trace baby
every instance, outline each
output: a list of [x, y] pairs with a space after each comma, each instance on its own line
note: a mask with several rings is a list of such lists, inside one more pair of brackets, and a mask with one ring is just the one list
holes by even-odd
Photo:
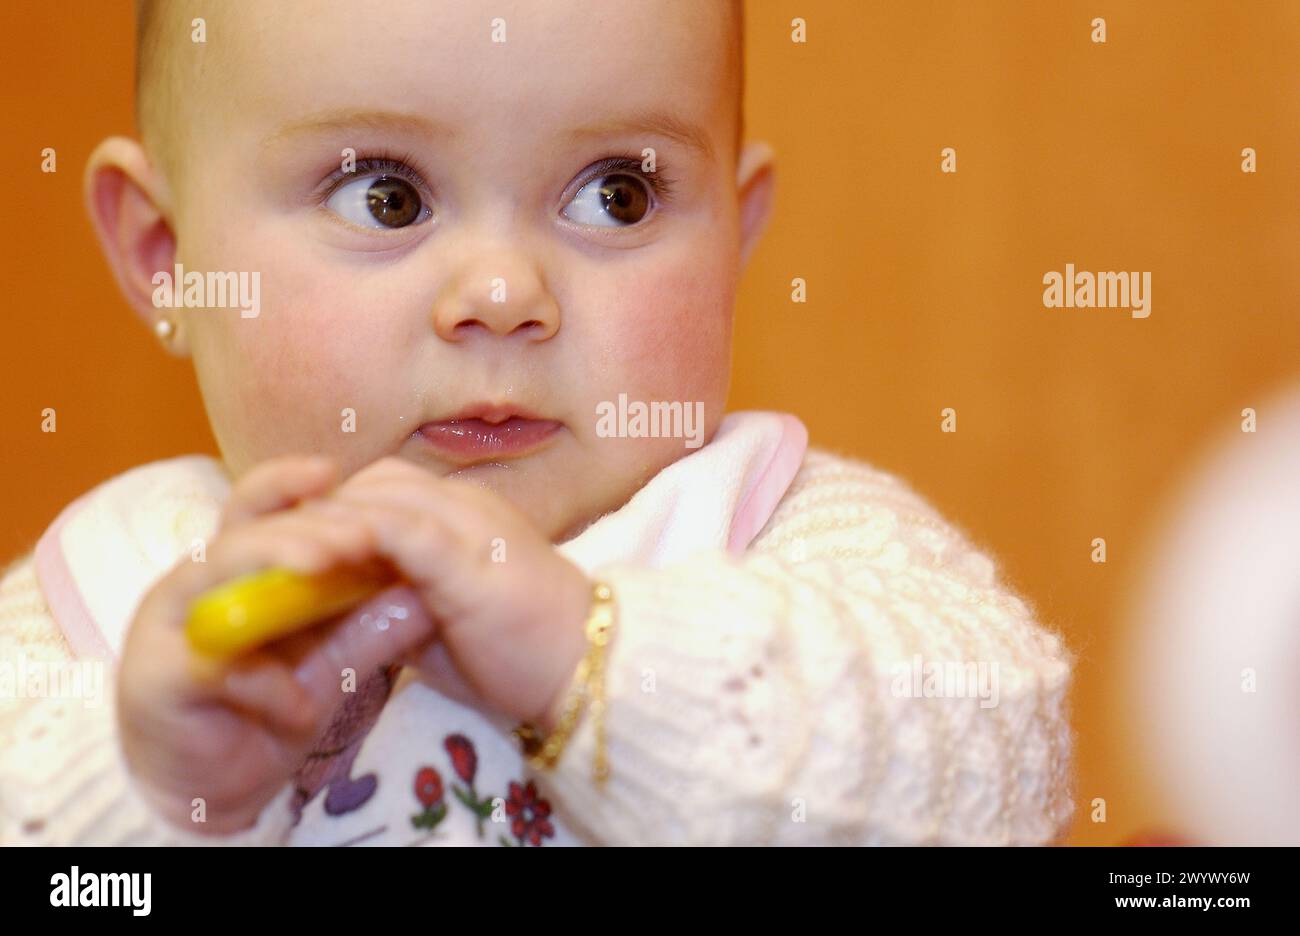
[[[37, 693], [0, 709], [0, 841], [56, 843], [907, 844], [1058, 842], [1071, 821], [1070, 654], [996, 578], [993, 564], [903, 483], [860, 462], [813, 446], [791, 414], [725, 411], [736, 282], [771, 213], [772, 150], [742, 139], [742, 9], [731, 0], [385, 2], [238, 4], [147, 0], [139, 5], [139, 141], [109, 138], [92, 155], [86, 176], [88, 209], [122, 293], [171, 354], [191, 357], [221, 458], [191, 455], [137, 467], [76, 500], [0, 584], [0, 652], [29, 666], [100, 660], [107, 673], [104, 704]], [[384, 562], [403, 584], [307, 630], [222, 664], [191, 651], [182, 629], [191, 600], [236, 576], [274, 566], [309, 573]]]

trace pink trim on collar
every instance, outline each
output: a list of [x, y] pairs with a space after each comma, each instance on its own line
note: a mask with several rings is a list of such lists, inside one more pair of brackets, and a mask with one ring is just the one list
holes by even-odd
[[807, 429], [798, 418], [788, 413], [777, 413], [782, 421], [782, 434], [766, 465], [755, 477], [741, 497], [739, 506], [733, 518], [727, 550], [735, 555], [743, 553], [771, 517], [780, 501], [787, 491], [804, 459], [808, 437]]
[[100, 628], [84, 601], [66, 560], [62, 545], [62, 533], [65, 526], [87, 503], [92, 491], [79, 497], [67, 506], [39, 539], [34, 550], [34, 567], [40, 587], [54, 619], [76, 657], [112, 660], [114, 655], [104, 639]]

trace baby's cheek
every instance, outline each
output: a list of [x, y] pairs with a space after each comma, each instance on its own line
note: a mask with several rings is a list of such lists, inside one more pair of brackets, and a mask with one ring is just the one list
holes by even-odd
[[228, 389], [232, 391], [222, 448], [241, 452], [240, 460], [251, 465], [274, 455], [303, 452], [331, 454], [346, 462], [363, 462], [370, 436], [381, 427], [383, 418], [369, 397], [374, 391], [365, 375], [370, 371], [362, 356], [367, 352], [364, 343], [346, 340], [349, 333], [303, 308], [276, 307], [256, 320], [236, 323], [228, 366]]
[[622, 380], [648, 400], [704, 401], [706, 406], [717, 402], [717, 394], [724, 393], [729, 373], [733, 290], [728, 284], [715, 282], [702, 274], [691, 275], [689, 271], [661, 278], [625, 290], [618, 315], [611, 318], [611, 359], [618, 362]]

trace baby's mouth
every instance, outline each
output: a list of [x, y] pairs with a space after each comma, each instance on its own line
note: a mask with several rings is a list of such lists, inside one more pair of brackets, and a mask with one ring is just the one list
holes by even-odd
[[487, 460], [496, 461], [522, 457], [537, 451], [555, 438], [562, 426], [559, 421], [541, 418], [516, 406], [483, 403], [466, 407], [450, 418], [425, 423], [415, 432], [446, 460], [463, 465]]

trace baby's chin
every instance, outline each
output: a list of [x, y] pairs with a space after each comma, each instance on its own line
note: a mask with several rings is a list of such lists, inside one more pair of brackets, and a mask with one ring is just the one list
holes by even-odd
[[536, 528], [554, 542], [562, 542], [571, 537], [573, 529], [587, 526], [582, 499], [583, 490], [590, 490], [589, 480], [577, 452], [549, 450], [509, 459], [484, 458], [469, 464], [450, 463], [417, 443], [402, 448], [401, 456], [440, 477], [476, 485], [491, 490], [509, 502], [532, 522]]
[[576, 536], [607, 511], [592, 497], [593, 489], [577, 471], [562, 472], [559, 476], [541, 476], [541, 472], [524, 470], [522, 465], [482, 464], [449, 472], [446, 477], [464, 480], [494, 491], [528, 518], [537, 529], [553, 543], [564, 543]]
[[572, 437], [563, 439], [556, 446], [515, 459], [485, 460], [464, 466], [450, 465], [420, 448], [405, 449], [401, 454], [441, 477], [467, 482], [492, 490], [511, 503], [550, 541], [557, 544], [569, 541], [601, 517], [620, 508], [660, 470], [691, 450], [682, 449], [680, 440], [656, 439], [597, 440], [601, 444], [625, 445], [623, 453], [603, 452], [604, 458], [595, 457]]

